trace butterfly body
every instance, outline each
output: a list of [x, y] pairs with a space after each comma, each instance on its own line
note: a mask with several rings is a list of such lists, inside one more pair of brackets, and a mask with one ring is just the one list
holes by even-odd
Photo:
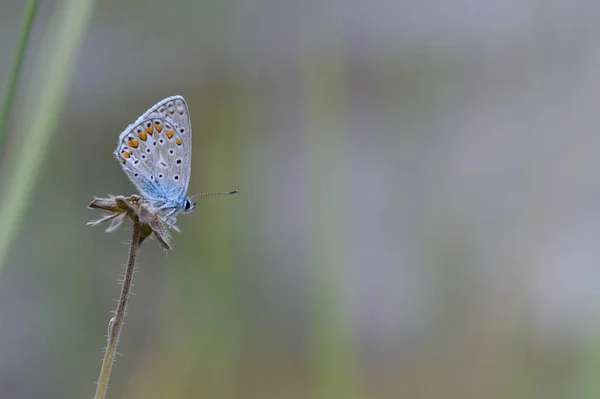
[[128, 177], [146, 199], [150, 201], [153, 210], [163, 215], [174, 223], [176, 217], [179, 213], [192, 211], [195, 205], [186, 194], [191, 172], [191, 123], [187, 104], [182, 96], [173, 96], [164, 99], [149, 109], [119, 135], [119, 142], [114, 154], [121, 164]]

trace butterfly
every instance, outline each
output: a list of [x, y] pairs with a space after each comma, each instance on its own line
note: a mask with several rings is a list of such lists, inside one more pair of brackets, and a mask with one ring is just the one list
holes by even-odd
[[[173, 225], [178, 214], [192, 212], [197, 204], [186, 194], [190, 178], [192, 147], [192, 131], [188, 105], [182, 96], [176, 95], [161, 100], [145, 112], [119, 135], [118, 145], [114, 153], [126, 174], [142, 195], [150, 202], [152, 210], [161, 215]], [[235, 194], [237, 190], [230, 192], [207, 193], [198, 195]]]

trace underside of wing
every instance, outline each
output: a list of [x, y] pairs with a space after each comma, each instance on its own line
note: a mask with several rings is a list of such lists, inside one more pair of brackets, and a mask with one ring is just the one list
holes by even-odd
[[182, 127], [172, 118], [155, 113], [149, 113], [146, 117], [137, 121], [121, 134], [115, 155], [122, 164], [124, 170], [130, 179], [146, 197], [156, 200], [172, 201], [185, 195], [189, 178], [189, 161], [191, 149], [187, 145], [186, 135], [192, 134], [186, 131], [186, 127]]

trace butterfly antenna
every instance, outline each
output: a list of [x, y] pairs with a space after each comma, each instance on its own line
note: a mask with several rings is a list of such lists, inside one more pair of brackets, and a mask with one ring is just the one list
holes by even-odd
[[225, 192], [221, 192], [203, 193], [194, 195], [189, 198], [192, 198], [202, 196], [222, 195], [230, 195], [235, 194], [239, 192], [239, 190], [233, 190], [235, 191]]

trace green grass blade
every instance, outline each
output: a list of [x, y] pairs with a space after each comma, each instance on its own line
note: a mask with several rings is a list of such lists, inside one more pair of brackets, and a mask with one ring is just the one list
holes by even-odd
[[10, 247], [16, 235], [18, 225], [21, 221], [45, 155], [49, 143], [55, 132], [59, 114], [65, 99], [78, 54], [92, 10], [94, 0], [64, 0], [58, 4], [50, 22], [42, 44], [41, 51], [24, 102], [24, 113], [20, 116], [21, 122], [16, 133], [21, 142], [15, 149], [16, 153], [12, 159], [12, 164], [7, 165], [8, 171], [3, 201], [0, 206], [0, 273], [1, 273]]
[[19, 41], [17, 49], [5, 90], [3, 103], [0, 112], [0, 147], [1, 147], [5, 137], [9, 119], [14, 101], [14, 96], [19, 79], [22, 66], [30, 36], [31, 30], [38, 6], [38, 0], [31, 0], [27, 3], [26, 12], [23, 23]]

